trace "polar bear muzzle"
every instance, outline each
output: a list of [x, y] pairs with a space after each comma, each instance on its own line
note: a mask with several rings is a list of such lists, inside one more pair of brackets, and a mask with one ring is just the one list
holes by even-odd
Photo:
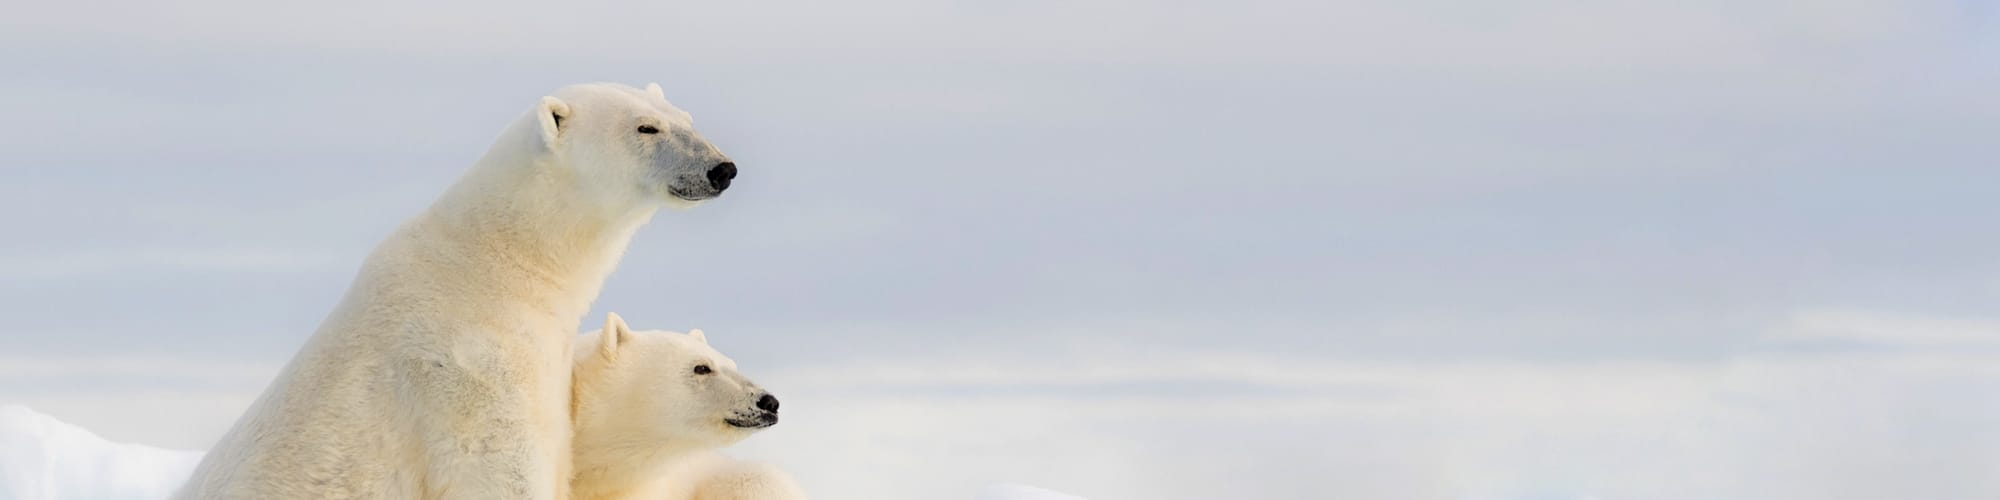
[[725, 161], [716, 165], [707, 172], [706, 176], [712, 188], [719, 193], [720, 192], [726, 190], [737, 173], [737, 167], [733, 162]]
[[765, 393], [759, 397], [755, 404], [754, 411], [737, 411], [730, 417], [725, 419], [726, 423], [734, 427], [750, 429], [761, 429], [776, 425], [779, 419], [777, 412], [779, 405], [777, 398], [769, 393]]

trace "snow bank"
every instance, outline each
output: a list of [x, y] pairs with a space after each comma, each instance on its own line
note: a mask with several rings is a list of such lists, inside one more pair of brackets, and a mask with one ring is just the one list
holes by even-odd
[[0, 406], [0, 500], [154, 500], [167, 498], [189, 475], [202, 456], [202, 452], [169, 450], [133, 444], [113, 443], [90, 432], [21, 406]]

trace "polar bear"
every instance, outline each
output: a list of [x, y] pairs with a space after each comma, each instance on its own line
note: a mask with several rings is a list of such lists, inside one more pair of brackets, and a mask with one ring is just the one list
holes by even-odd
[[571, 490], [576, 500], [802, 500], [806, 497], [788, 475], [771, 465], [733, 460], [714, 451], [778, 423], [779, 400], [739, 373], [734, 362], [711, 348], [700, 329], [684, 334], [662, 331], [632, 331], [617, 314], [611, 313], [603, 329], [584, 334], [577, 343], [573, 378], [574, 452], [575, 475]]
[[281, 499], [297, 498], [498, 499], [566, 498], [570, 438], [571, 344], [580, 321], [637, 230], [662, 206], [691, 206], [720, 195], [738, 172], [733, 162], [692, 128], [690, 116], [665, 100], [657, 84], [643, 89], [601, 83], [567, 86], [533, 104], [443, 196], [384, 240], [363, 263], [346, 295], [278, 376], [214, 447], [179, 493], [180, 498]]

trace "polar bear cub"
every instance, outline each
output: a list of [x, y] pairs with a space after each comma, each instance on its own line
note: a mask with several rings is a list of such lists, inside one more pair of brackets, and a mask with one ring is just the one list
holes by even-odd
[[621, 499], [672, 500], [798, 500], [806, 497], [786, 473], [768, 464], [737, 461], [716, 452], [778, 422], [778, 400], [737, 371], [735, 363], [709, 346], [703, 332], [632, 331], [617, 314], [610, 314], [604, 329], [583, 334], [576, 343], [572, 401], [574, 420], [572, 491], [576, 500]]

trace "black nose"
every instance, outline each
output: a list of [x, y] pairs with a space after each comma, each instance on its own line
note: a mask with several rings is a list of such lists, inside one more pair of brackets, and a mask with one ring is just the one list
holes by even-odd
[[764, 411], [775, 412], [779, 409], [779, 400], [772, 395], [766, 393], [756, 402], [756, 407]]
[[705, 175], [713, 188], [717, 191], [726, 190], [737, 173], [736, 165], [732, 162], [722, 162], [711, 168]]

